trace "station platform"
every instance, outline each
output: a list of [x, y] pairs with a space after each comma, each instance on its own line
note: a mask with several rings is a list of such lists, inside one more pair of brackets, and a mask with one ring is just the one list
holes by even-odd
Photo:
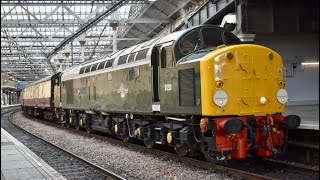
[[1, 127], [1, 180], [41, 180], [49, 179], [52, 180], [65, 180], [65, 178], [34, 153], [24, 145], [12, 136]]
[[306, 129], [319, 130], [319, 104], [315, 105], [304, 105], [292, 106], [288, 106], [286, 107], [286, 111], [282, 114], [287, 115], [292, 115], [290, 114], [298, 115], [301, 119], [301, 123], [299, 127], [297, 128], [302, 129]]
[[1, 105], [1, 109], [6, 108], [18, 106], [21, 106], [21, 104], [13, 104], [11, 105]]

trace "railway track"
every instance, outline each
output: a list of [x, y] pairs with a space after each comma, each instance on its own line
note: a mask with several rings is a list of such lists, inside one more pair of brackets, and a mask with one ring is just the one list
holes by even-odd
[[[74, 129], [63, 127], [59, 125], [50, 123], [45, 121], [41, 121], [33, 117], [32, 119], [41, 123], [51, 126], [64, 129], [83, 136], [100, 139], [106, 141], [125, 147], [129, 147], [141, 151], [145, 153], [154, 154], [164, 156], [168, 159], [177, 161], [193, 166], [204, 169], [212, 170], [232, 175], [232, 176], [239, 177], [247, 179], [254, 179], [258, 180], [265, 179], [286, 179], [284, 172], [290, 171], [295, 172], [299, 172], [297, 177], [293, 173], [290, 177], [296, 177], [295, 179], [319, 179], [319, 169], [298, 165], [283, 162], [270, 159], [265, 159], [257, 161], [250, 165], [243, 166], [243, 162], [239, 168], [239, 164], [235, 163], [235, 165], [232, 164], [228, 166], [214, 165], [200, 160], [187, 157], [182, 158], [170, 152], [160, 150], [156, 149], [148, 149], [141, 145], [137, 144], [131, 144], [125, 143], [119, 140], [101, 135], [101, 133], [95, 134], [89, 134], [83, 131], [78, 131]], [[253, 166], [262, 166], [263, 172], [258, 170], [254, 170]], [[276, 173], [269, 169], [279, 169], [281, 170]], [[264, 169], [263, 168], [263, 167], [269, 166]], [[279, 172], [283, 173], [279, 175]], [[300, 175], [303, 174], [303, 176]]]
[[21, 142], [34, 152], [67, 179], [97, 179], [124, 180], [125, 178], [90, 162], [74, 154], [67, 151], [62, 148], [51, 143], [35, 135], [28, 132], [11, 122], [10, 118], [13, 113], [20, 110], [14, 110], [2, 113], [1, 111], [1, 127], [3, 128]]

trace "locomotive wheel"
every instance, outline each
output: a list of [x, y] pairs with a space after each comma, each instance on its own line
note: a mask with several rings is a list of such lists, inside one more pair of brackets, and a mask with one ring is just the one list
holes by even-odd
[[[77, 116], [75, 124], [75, 128], [78, 132], [80, 129], [80, 124], [82, 121], [82, 117], [78, 118], [80, 117]], [[80, 121], [81, 121], [81, 122], [80, 123]]]
[[86, 131], [87, 133], [91, 133], [92, 132], [92, 128], [88, 126], [86, 126]]
[[64, 119], [62, 119], [61, 124], [62, 127], [65, 127], [66, 125], [66, 123]]
[[67, 129], [68, 127], [69, 129], [71, 125], [68, 121], [66, 124]]
[[178, 146], [174, 146], [176, 147], [174, 148], [176, 153], [179, 157], [183, 157], [187, 155], [188, 153], [188, 148], [186, 146], [182, 145], [176, 145]]
[[60, 124], [63, 128], [64, 126], [64, 122], [63, 118], [60, 118], [58, 122], [58, 124]]
[[123, 125], [123, 132], [121, 133], [120, 134], [121, 139], [125, 142], [127, 143], [130, 139], [129, 132], [126, 124], [124, 122]]
[[87, 113], [84, 117], [84, 121], [86, 122], [84, 122], [86, 130], [87, 133], [91, 133], [92, 131], [91, 125], [92, 123], [92, 118], [91, 120], [92, 116], [91, 115], [87, 115]]
[[121, 133], [121, 135], [120, 135], [122, 140], [127, 143], [130, 139], [130, 136], [126, 133]]
[[149, 149], [153, 148], [155, 143], [155, 140], [154, 139], [146, 138], [145, 137], [144, 142], [145, 146]]
[[206, 160], [211, 163], [216, 164], [218, 160], [217, 161], [217, 156], [216, 155], [218, 154], [214, 153], [216, 152], [210, 151], [206, 150], [208, 151], [202, 151], [203, 154]]
[[75, 122], [75, 128], [78, 132], [80, 129], [80, 122], [78, 121], [79, 122]]
[[75, 125], [75, 128], [78, 132], [80, 130], [80, 126], [79, 125]]

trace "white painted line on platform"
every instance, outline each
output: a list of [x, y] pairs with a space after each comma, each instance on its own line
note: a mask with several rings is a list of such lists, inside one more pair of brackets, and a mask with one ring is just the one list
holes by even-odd
[[301, 125], [297, 128], [300, 129], [306, 129], [319, 130], [319, 125], [304, 124], [299, 124]]

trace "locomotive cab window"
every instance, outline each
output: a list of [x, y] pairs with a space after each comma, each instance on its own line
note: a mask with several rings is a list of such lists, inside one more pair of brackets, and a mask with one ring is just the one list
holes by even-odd
[[179, 49], [181, 54], [185, 55], [200, 48], [201, 46], [201, 40], [198, 31], [192, 31], [182, 38], [179, 44]]
[[241, 43], [240, 39], [233, 34], [228, 32], [224, 32], [223, 35], [224, 39], [226, 44], [229, 45], [241, 44]]
[[209, 47], [216, 47], [224, 44], [222, 37], [222, 33], [221, 30], [212, 28], [204, 28], [201, 30], [203, 41], [203, 46], [204, 48]]
[[174, 61], [173, 57], [172, 46], [166, 46], [168, 47], [163, 47], [161, 51], [161, 67], [164, 68], [170, 68], [174, 66], [174, 62], [172, 61]]

